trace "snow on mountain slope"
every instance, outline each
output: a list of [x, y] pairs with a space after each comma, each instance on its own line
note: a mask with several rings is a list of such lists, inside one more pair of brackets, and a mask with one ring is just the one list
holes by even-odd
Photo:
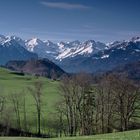
[[[0, 45], [3, 45], [8, 44], [6, 45], [10, 44], [8, 45], [12, 44], [18, 44], [25, 47], [25, 41], [18, 37], [14, 36], [6, 36], [0, 35]], [[15, 46], [16, 46], [17, 45], [15, 45]]]
[[[25, 45], [26, 45], [27, 50], [31, 51], [31, 52], [34, 52], [36, 50], [36, 48], [40, 48], [40, 49], [45, 47], [45, 43], [37, 38], [32, 38], [32, 39], [25, 41]], [[40, 48], [40, 47], [42, 47]]]
[[4, 43], [6, 38], [4, 37], [6, 36], [0, 35], [0, 44], [3, 44]]
[[25, 44], [28, 51], [34, 52], [38, 54], [40, 58], [41, 57], [48, 58], [52, 60], [55, 60], [60, 61], [66, 58], [73, 57], [80, 55], [87, 56], [93, 53], [95, 53], [106, 48], [107, 46], [105, 44], [98, 42], [96, 42], [92, 40], [86, 41], [82, 43], [81, 42], [77, 40], [72, 42], [61, 42], [56, 44], [50, 41], [42, 41], [36, 38], [32, 38], [34, 39], [27, 40]]
[[17, 43], [21, 46], [25, 47], [23, 46], [25, 46], [25, 41], [18, 37], [14, 36], [6, 36], [6, 42]]
[[[110, 56], [111, 52], [113, 52], [117, 50], [121, 50], [125, 51], [126, 50], [128, 45], [133, 43], [135, 45], [139, 46], [139, 48], [138, 48], [133, 51], [138, 52], [140, 51], [139, 49], [140, 47], [140, 37], [133, 37], [133, 38], [129, 40], [117, 41], [110, 43], [106, 44], [99, 42], [95, 42], [94, 40], [90, 40], [83, 42], [81, 42], [77, 40], [70, 42], [64, 42], [54, 43], [48, 40], [49, 41], [43, 41], [37, 38], [33, 38], [28, 40], [22, 40], [21, 38], [14, 36], [6, 36], [0, 35], [0, 45], [3, 46], [10, 46], [12, 43], [12, 46], [19, 46], [19, 45], [25, 48], [30, 52], [36, 53], [41, 58], [47, 58], [54, 61], [59, 63], [60, 62], [66, 59], [71, 59], [77, 57], [89, 57], [93, 55], [95, 56], [91, 59], [108, 59]], [[101, 55], [96, 56], [97, 53], [98, 55], [98, 52], [103, 52], [99, 54]], [[105, 51], [105, 50], [109, 50], [110, 51]], [[109, 52], [107, 53], [104, 52]]]
[[139, 37], [136, 37], [129, 40], [119, 41], [112, 43], [108, 46], [108, 48], [102, 50], [96, 53], [92, 53], [89, 57], [78, 56], [72, 57], [74, 58], [64, 59], [62, 60], [59, 65], [67, 72], [72, 73], [80, 72], [83, 71], [93, 73], [98, 73], [103, 72], [114, 69], [116, 67], [120, 65], [125, 65], [123, 64], [131, 63], [135, 62], [140, 61], [140, 42]]
[[136, 36], [134, 37], [132, 37], [132, 38], [128, 40], [116, 41], [109, 43], [108, 43], [105, 45], [109, 47], [108, 48], [116, 47], [120, 46], [124, 44], [126, 46], [131, 42], [136, 43], [140, 43], [140, 37]]
[[43, 41], [37, 38], [33, 38], [28, 40], [22, 40], [22, 39], [15, 36], [8, 36], [6, 37], [1, 35], [0, 38], [0, 44], [10, 43], [14, 44], [15, 42], [15, 47], [17, 42], [19, 44], [28, 50], [29, 51], [35, 53], [37, 53], [39, 57], [43, 58], [47, 58], [51, 60], [60, 61], [66, 58], [71, 58], [80, 55], [85, 57], [90, 56], [90, 55], [98, 52], [98, 51], [106, 49], [108, 47], [104, 44], [99, 42], [95, 42], [94, 40], [90, 40], [83, 42], [78, 41], [78, 40], [70, 42], [63, 42], [57, 43], [57, 44], [50, 41]]
[[140, 42], [140, 37], [136, 36], [136, 37], [131, 38], [130, 42], [131, 41], [132, 42], [136, 42], [134, 43]]
[[[73, 57], [77, 55], [87, 55], [92, 53], [93, 51], [92, 45], [87, 45], [79, 44], [79, 47], [78, 45], [74, 46], [75, 45], [71, 46], [71, 44], [70, 47], [64, 47], [66, 48], [64, 50], [60, 52], [58, 56], [56, 58], [57, 60], [61, 60], [69, 57]], [[70, 44], [66, 44], [66, 46], [67, 46]]]
[[0, 66], [2, 63], [2, 65], [6, 63], [11, 60], [23, 60], [36, 59], [38, 58], [37, 55], [28, 51], [24, 48], [24, 41], [21, 39], [17, 37], [13, 36], [9, 36], [3, 37], [5, 36], [0, 36]]
[[66, 58], [73, 57], [77, 56], [78, 55], [88, 56], [92, 54], [96, 53], [101, 50], [105, 49], [108, 46], [105, 46], [105, 44], [98, 42], [92, 41], [94, 40], [88, 40], [90, 41], [86, 41], [82, 43], [78, 41], [70, 42], [63, 44], [63, 46], [62, 48], [62, 44], [58, 44], [61, 49], [59, 55], [55, 58], [58, 60], [62, 60]]
[[[105, 58], [108, 58], [111, 54], [117, 51], [121, 52], [120, 53], [120, 56], [122, 51], [126, 51], [127, 53], [128, 49], [130, 51], [131, 49], [131, 53], [140, 52], [140, 37], [134, 37], [129, 40], [117, 41], [110, 43], [107, 44], [108, 48], [107, 51], [103, 50], [100, 54], [101, 54], [103, 55], [96, 59], [103, 58], [101, 59]], [[108, 57], [104, 57], [107, 56], [108, 56]], [[130, 55], [129, 53], [128, 55]]]
[[44, 58], [48, 58], [52, 60], [55, 59], [55, 58], [58, 54], [58, 46], [52, 42], [50, 41], [43, 41], [37, 38], [35, 38], [25, 41], [25, 45], [28, 51], [32, 52], [37, 53], [39, 57]]

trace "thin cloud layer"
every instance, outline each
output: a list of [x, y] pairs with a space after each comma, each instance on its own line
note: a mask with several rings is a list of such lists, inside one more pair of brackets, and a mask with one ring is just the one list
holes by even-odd
[[51, 8], [55, 8], [68, 10], [72, 10], [76, 9], [80, 10], [89, 9], [90, 7], [80, 4], [74, 4], [62, 2], [41, 2], [41, 4], [47, 7]]

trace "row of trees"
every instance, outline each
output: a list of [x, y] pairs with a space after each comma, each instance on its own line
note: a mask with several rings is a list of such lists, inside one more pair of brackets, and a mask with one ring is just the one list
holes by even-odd
[[[27, 87], [27, 89], [22, 91], [21, 93], [12, 93], [6, 96], [6, 95], [0, 97], [0, 114], [1, 112], [0, 121], [1, 127], [6, 127], [6, 132], [1, 130], [1, 135], [8, 135], [9, 133], [9, 129], [12, 128], [16, 128], [18, 132], [23, 131], [28, 132], [32, 131], [31, 128], [36, 125], [37, 127], [37, 135], [40, 136], [41, 136], [41, 115], [42, 99], [43, 91], [42, 93], [44, 83], [42, 81], [38, 80], [31, 85], [32, 86]], [[37, 118], [35, 119], [32, 118], [34, 122], [29, 122], [31, 121], [27, 118], [30, 117], [31, 117], [33, 112], [29, 111], [30, 106], [31, 106], [34, 105], [36, 109], [35, 113], [34, 111], [34, 116]], [[26, 99], [30, 96], [26, 94], [30, 94], [33, 100], [33, 104], [26, 103]], [[27, 93], [24, 92], [26, 91]]]
[[[136, 119], [139, 119], [140, 111], [140, 88], [134, 82], [123, 77], [119, 77], [116, 75], [106, 75], [100, 78], [93, 78], [91, 75], [82, 73], [68, 77], [69, 76], [64, 76], [62, 79], [58, 90], [61, 98], [55, 105], [56, 110], [55, 113], [51, 114], [46, 118], [42, 119], [42, 114], [44, 113], [42, 109], [43, 99], [42, 101], [43, 89], [44, 83], [38, 79], [30, 86], [26, 89], [28, 93], [23, 92], [19, 94], [11, 94], [7, 96], [0, 96], [0, 106], [1, 120], [0, 124], [2, 124], [7, 127], [7, 131], [12, 125], [12, 121], [15, 120], [13, 123], [17, 122], [15, 127], [19, 130], [23, 130], [27, 132], [32, 131], [30, 127], [36, 123], [37, 132], [38, 136], [41, 136], [42, 130], [47, 130], [50, 135], [56, 133], [56, 136], [60, 136], [64, 135], [68, 136], [83, 135], [89, 135], [101, 133], [107, 133], [115, 131], [122, 131], [130, 129], [138, 124], [140, 128], [140, 125]], [[29, 104], [27, 105], [26, 101], [28, 96], [25, 95], [30, 94], [34, 103], [36, 117], [37, 119], [33, 119], [33, 123], [29, 121], [28, 117], [31, 116], [28, 108], [30, 108]]]
[[134, 122], [135, 117], [138, 117], [138, 111], [140, 111], [140, 95], [139, 86], [136, 85], [131, 81], [126, 78], [119, 77], [116, 75], [110, 75], [102, 77], [98, 82], [94, 82], [90, 75], [84, 74], [79, 74], [77, 75], [63, 78], [60, 89], [61, 89], [61, 95], [63, 99], [59, 105], [57, 110], [59, 114], [60, 120], [60, 135], [62, 135], [62, 132], [66, 133], [71, 136], [78, 135], [76, 134], [83, 135], [88, 135], [100, 133], [108, 133], [114, 131], [122, 131], [130, 129]]

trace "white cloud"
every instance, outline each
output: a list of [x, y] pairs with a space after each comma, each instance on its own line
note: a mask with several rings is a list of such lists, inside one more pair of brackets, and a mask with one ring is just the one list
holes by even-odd
[[63, 9], [68, 10], [72, 10], [76, 9], [81, 10], [88, 9], [91, 7], [80, 4], [76, 4], [61, 2], [47, 2], [43, 1], [45, 2], [41, 2], [41, 4], [47, 7], [54, 8]]

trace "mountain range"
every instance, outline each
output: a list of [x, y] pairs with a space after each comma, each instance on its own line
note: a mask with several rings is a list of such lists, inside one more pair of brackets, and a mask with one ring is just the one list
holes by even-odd
[[28, 40], [24, 40], [18, 37], [14, 36], [6, 36], [0, 35], [0, 64], [3, 65], [7, 63], [8, 61], [13, 60], [25, 60], [42, 58], [46, 58], [54, 62], [55, 63], [67, 72], [72, 73], [80, 72], [81, 71], [85, 71], [91, 73], [100, 73], [108, 71], [113, 69], [118, 66], [124, 65], [130, 63], [136, 62], [140, 60], [140, 37], [134, 37], [129, 40], [117, 41], [110, 43], [104, 44], [104, 43], [92, 40], [88, 40], [84, 42], [81, 42], [77, 40], [76, 41], [68, 42], [63, 42], [55, 43], [48, 40], [47, 41], [43, 41], [37, 38], [33, 38]]

